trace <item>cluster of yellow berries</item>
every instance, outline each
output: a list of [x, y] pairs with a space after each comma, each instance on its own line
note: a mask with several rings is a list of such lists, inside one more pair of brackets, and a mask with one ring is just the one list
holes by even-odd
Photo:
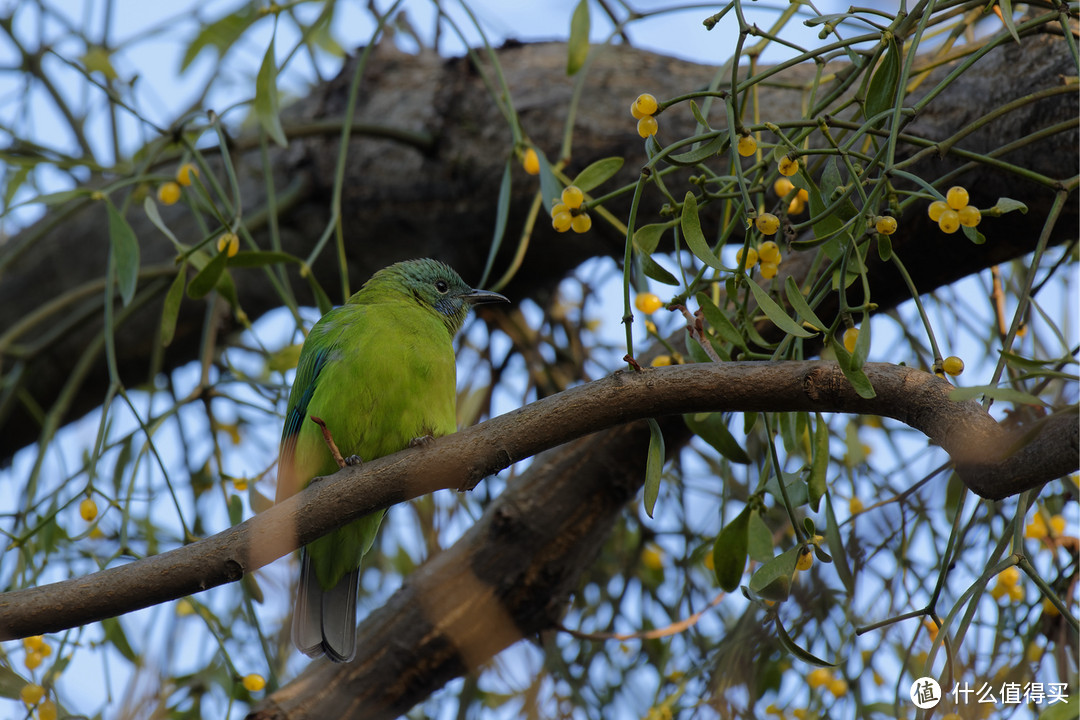
[[571, 229], [576, 233], [586, 233], [591, 227], [592, 221], [587, 213], [580, 209], [584, 199], [584, 192], [573, 184], [562, 190], [560, 201], [554, 201], [551, 209], [552, 225], [557, 232], [565, 232]]
[[[37, 706], [37, 719], [42, 720], [57, 720], [57, 708], [54, 702], [46, 697], [46, 692], [44, 687], [36, 683], [30, 683], [22, 687], [19, 698], [29, 707]], [[41, 665], [44, 658], [52, 654], [52, 649], [44, 640], [42, 635], [28, 637], [23, 639], [23, 645], [26, 652], [25, 663], [28, 670], [33, 671]]]
[[[778, 244], [770, 240], [764, 242], [757, 248], [751, 247], [746, 250], [745, 267], [748, 272], [760, 263], [759, 272], [763, 278], [768, 279], [775, 277], [778, 271], [778, 266], [783, 259]], [[740, 249], [736, 254], [736, 263], [743, 264], [744, 249]], [[766, 213], [770, 218], [777, 219], [773, 215]], [[759, 216], [758, 223], [763, 216]]]
[[938, 223], [940, 229], [947, 234], [955, 233], [961, 226], [974, 227], [978, 225], [981, 220], [981, 212], [969, 203], [969, 193], [963, 186], [953, 186], [948, 190], [945, 201], [933, 201], [928, 208], [928, 213], [931, 220]]
[[1007, 594], [1011, 600], [1020, 601], [1024, 599], [1024, 589], [1020, 582], [1020, 572], [1016, 566], [1010, 566], [998, 573], [994, 587], [990, 591], [991, 596], [996, 600], [1000, 599]]
[[816, 668], [806, 675], [806, 680], [807, 684], [811, 689], [815, 689], [822, 687], [826, 687], [832, 695], [838, 698], [847, 694], [848, 690], [848, 683], [843, 678], [834, 676], [833, 672], [827, 668]]
[[233, 257], [239, 252], [239, 238], [234, 232], [225, 232], [217, 239], [217, 251], [226, 253], [229, 258]]
[[631, 105], [630, 111], [632, 116], [638, 120], [637, 130], [640, 137], [645, 138], [656, 134], [658, 130], [658, 122], [653, 116], [659, 108], [659, 104], [655, 97], [648, 93], [643, 93], [636, 98]]
[[190, 163], [184, 163], [177, 170], [174, 181], [168, 181], [160, 185], [157, 192], [158, 200], [164, 205], [171, 205], [176, 203], [180, 199], [181, 193], [181, 187], [187, 187], [191, 185], [194, 178], [198, 176], [198, 168]]
[[52, 649], [44, 640], [42, 635], [28, 637], [23, 639], [23, 645], [26, 652], [24, 663], [27, 669], [32, 671], [41, 665], [45, 657], [51, 655]]
[[[809, 197], [807, 190], [800, 187], [797, 192], [791, 199], [788, 206], [788, 215], [794, 215], [801, 214], [805, 210]], [[785, 177], [781, 177], [773, 184], [773, 189], [778, 198], [782, 199], [786, 197], [796, 189], [793, 183]]]
[[1049, 528], [1041, 513], [1036, 512], [1028, 524], [1025, 529], [1025, 537], [1029, 539], [1041, 540], [1048, 537], [1059, 538], [1064, 534], [1066, 527], [1066, 522], [1064, 517], [1059, 514], [1051, 516]]

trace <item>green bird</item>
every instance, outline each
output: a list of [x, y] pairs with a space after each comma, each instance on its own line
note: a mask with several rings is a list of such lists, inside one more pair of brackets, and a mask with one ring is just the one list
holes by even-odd
[[[395, 453], [419, 441], [456, 432], [456, 368], [452, 342], [473, 304], [508, 301], [500, 294], [470, 288], [452, 268], [433, 259], [403, 261], [378, 271], [345, 304], [326, 313], [313, 327], [304, 343], [288, 403], [279, 454], [277, 501], [290, 497], [316, 478], [334, 473], [339, 467], [319, 426], [308, 418], [321, 418], [341, 455], [368, 460]], [[356, 607], [360, 563], [375, 539], [384, 511], [364, 517], [307, 545], [301, 552], [301, 568], [292, 627], [293, 642], [309, 657], [325, 656], [336, 662], [347, 662], [355, 655]]]

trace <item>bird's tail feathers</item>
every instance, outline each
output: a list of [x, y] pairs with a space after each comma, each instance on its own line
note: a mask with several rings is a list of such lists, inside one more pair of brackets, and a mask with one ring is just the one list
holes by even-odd
[[320, 584], [306, 548], [301, 553], [301, 573], [298, 585], [292, 627], [293, 643], [306, 655], [313, 658], [325, 655], [332, 661], [341, 663], [351, 661], [356, 653], [356, 609], [359, 574], [359, 568], [347, 573], [331, 590], [324, 590]]

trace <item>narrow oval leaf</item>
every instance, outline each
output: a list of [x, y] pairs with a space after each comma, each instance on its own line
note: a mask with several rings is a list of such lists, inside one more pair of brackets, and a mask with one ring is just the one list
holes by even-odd
[[738, 588], [746, 566], [748, 542], [748, 529], [751, 510], [747, 505], [734, 519], [721, 529], [714, 542], [713, 553], [714, 570], [719, 586], [727, 592], [732, 592]]
[[509, 157], [504, 167], [504, 172], [500, 184], [500, 190], [497, 202], [497, 211], [495, 227], [484, 270], [478, 287], [486, 287], [488, 278], [493, 267], [494, 261], [503, 240], [507, 223], [511, 196], [512, 182], [511, 178], [512, 172], [512, 163]]
[[572, 15], [569, 37], [567, 45], [568, 54], [567, 63], [567, 75], [571, 76], [577, 73], [584, 64], [588, 54], [589, 48], [590, 20], [588, 0], [579, 0], [577, 5]]
[[656, 249], [660, 239], [665, 231], [671, 227], [673, 223], [658, 223], [641, 226], [637, 229], [633, 236], [633, 244], [640, 252], [651, 255]]
[[851, 383], [857, 394], [864, 398], [869, 399], [877, 396], [869, 379], [860, 368], [853, 368], [851, 364], [851, 355], [835, 337], [830, 336], [829, 343], [837, 358], [839, 367], [847, 380]]
[[227, 258], [227, 253], [219, 252], [198, 272], [188, 285], [187, 292], [189, 297], [193, 299], [199, 299], [206, 296], [217, 284], [226, 266]]
[[688, 427], [698, 436], [730, 461], [741, 464], [749, 464], [751, 460], [733, 436], [727, 426], [727, 422], [722, 413], [684, 414], [684, 419]]
[[638, 256], [643, 272], [647, 277], [663, 284], [674, 286], [681, 285], [677, 278], [653, 260], [649, 255], [639, 254]]
[[829, 433], [827, 424], [820, 413], [815, 413], [816, 419], [811, 465], [808, 480], [809, 502], [814, 511], [818, 511], [820, 499], [825, 493], [827, 488], [826, 481], [828, 467], [830, 458], [829, 447]]
[[755, 298], [759, 307], [776, 326], [786, 333], [802, 338], [814, 337], [815, 333], [808, 331], [796, 322], [770, 297], [768, 293], [755, 282], [749, 280], [747, 284]]
[[609, 179], [619, 171], [625, 162], [623, 157], [609, 157], [594, 162], [581, 171], [573, 180], [571, 184], [576, 186], [584, 192], [588, 192]]
[[549, 215], [554, 202], [558, 202], [561, 196], [562, 186], [555, 176], [548, 161], [544, 153], [537, 149], [536, 150], [541, 172], [539, 173], [543, 205]]
[[724, 138], [718, 136], [698, 148], [679, 154], [667, 156], [666, 160], [673, 165], [686, 166], [695, 165], [718, 154], [723, 149], [724, 143]]
[[901, 52], [895, 40], [891, 37], [884, 51], [882, 59], [870, 81], [864, 108], [864, 116], [869, 119], [893, 107], [898, 86], [901, 66]]
[[749, 556], [754, 562], [763, 563], [773, 558], [774, 554], [773, 534], [771, 530], [761, 517], [760, 512], [754, 511], [751, 515], [748, 531], [748, 544]]
[[802, 319], [815, 327], [819, 332], [823, 332], [827, 326], [817, 316], [806, 300], [793, 277], [789, 275], [785, 281], [785, 293], [789, 302], [794, 310]]
[[804, 662], [824, 667], [836, 667], [836, 664], [828, 662], [817, 657], [808, 651], [800, 647], [789, 635], [782, 624], [778, 613], [775, 618], [774, 622], [780, 642], [792, 655]]
[[720, 262], [706, 241], [702, 233], [696, 197], [692, 191], [688, 191], [685, 196], [681, 220], [681, 226], [686, 243], [695, 256], [707, 265], [715, 269], [722, 271], [726, 269]]
[[790, 589], [791, 580], [794, 575], [800, 547], [795, 546], [765, 563], [752, 575], [748, 586], [751, 591], [757, 595], [768, 600], [781, 601], [787, 599]]
[[254, 104], [254, 108], [257, 119], [267, 134], [274, 142], [283, 147], [287, 145], [287, 140], [280, 122], [277, 82], [277, 71], [275, 56], [275, 42], [272, 38], [257, 75]]
[[255, 4], [246, 4], [243, 9], [225, 16], [218, 20], [203, 27], [185, 50], [181, 63], [180, 71], [184, 72], [191, 63], [204, 48], [211, 46], [217, 49], [219, 58], [224, 56], [227, 51], [259, 15]]
[[877, 251], [880, 259], [884, 262], [888, 262], [892, 256], [892, 251], [891, 236], [881, 233], [877, 233]]
[[991, 211], [1002, 214], [1014, 211], [1019, 211], [1023, 214], [1027, 214], [1028, 208], [1025, 203], [1010, 198], [1000, 197]]
[[123, 304], [128, 305], [133, 298], [137, 283], [140, 263], [140, 254], [138, 241], [132, 228], [116, 207], [110, 201], [106, 203], [111, 250], [116, 272], [117, 283]]
[[713, 303], [711, 298], [704, 293], [699, 293], [696, 298], [707, 322], [720, 338], [736, 347], [746, 350], [746, 344], [744, 339], [726, 315]]
[[119, 618], [105, 618], [101, 622], [105, 637], [106, 642], [110, 643], [123, 657], [133, 663], [137, 662], [137, 655], [128, 640]]
[[247, 268], [252, 267], [259, 267], [274, 264], [300, 264], [301, 260], [295, 256], [283, 251], [240, 251], [234, 256], [227, 259], [227, 265], [231, 267]]
[[160, 328], [160, 338], [162, 346], [168, 346], [172, 341], [175, 331], [186, 278], [187, 264], [185, 261], [180, 268], [165, 297]]
[[846, 551], [843, 545], [835, 515], [831, 502], [831, 496], [826, 492], [825, 497], [826, 525], [825, 530], [825, 537], [830, 550], [837, 573], [849, 595], [854, 595], [855, 589], [854, 579], [847, 558]]
[[645, 509], [650, 518], [654, 517], [653, 512], [658, 495], [662, 470], [665, 456], [664, 437], [656, 420], [649, 418], [648, 422], [650, 430], [650, 440], [648, 450], [644, 491], [644, 499]]
[[185, 247], [165, 224], [160, 215], [156, 203], [149, 194], [144, 200], [143, 207], [146, 214], [154, 226], [158, 228], [171, 241], [178, 251], [183, 251]]

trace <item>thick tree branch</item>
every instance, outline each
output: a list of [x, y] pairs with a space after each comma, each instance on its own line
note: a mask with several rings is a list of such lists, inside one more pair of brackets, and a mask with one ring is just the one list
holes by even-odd
[[859, 397], [833, 362], [805, 362], [696, 364], [621, 373], [559, 393], [430, 444], [343, 470], [253, 518], [212, 537], [175, 550], [80, 578], [0, 595], [0, 640], [61, 630], [142, 608], [232, 581], [361, 516], [437, 490], [468, 488], [517, 461], [588, 434], [643, 418], [704, 411], [812, 411], [874, 414], [894, 418], [920, 431], [950, 454], [961, 478], [975, 493], [997, 500], [1076, 470], [1080, 448], [1080, 419], [1072, 412], [1011, 433], [1002, 427], [976, 403], [950, 401], [951, 384], [919, 370], [882, 363], [869, 363], [864, 368], [878, 395], [870, 400]]

